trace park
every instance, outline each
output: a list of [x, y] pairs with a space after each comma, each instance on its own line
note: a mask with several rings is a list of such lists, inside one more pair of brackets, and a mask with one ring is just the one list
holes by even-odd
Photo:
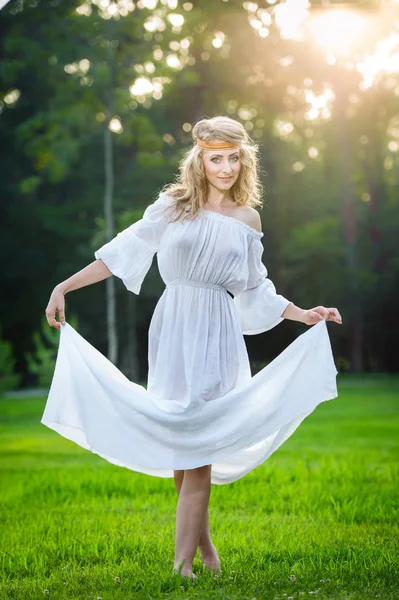
[[[216, 0], [78, 0], [1, 0], [0, 5], [0, 76], [1, 212], [0, 393], [1, 545], [0, 600], [60, 599], [197, 598], [236, 600], [399, 599], [399, 377], [398, 373], [399, 215], [399, 4], [397, 0], [328, 1], [324, 0]], [[325, 323], [337, 373], [337, 394], [328, 394], [287, 440], [260, 465], [229, 485], [212, 485], [209, 508], [212, 537], [221, 558], [222, 570], [217, 576], [204, 568], [198, 554], [193, 561], [193, 581], [179, 574], [172, 576], [176, 498], [173, 478], [151, 476], [113, 464], [41, 423], [52, 383], [62, 331], [50, 326], [45, 311], [54, 288], [95, 260], [94, 252], [133, 224], [140, 225], [164, 185], [172, 182], [193, 141], [194, 123], [219, 115], [235, 119], [257, 147], [263, 202], [258, 207], [263, 235], [248, 223], [234, 224], [231, 216], [212, 216], [214, 231], [247, 234], [265, 249], [262, 259], [278, 292], [300, 307], [337, 307], [343, 321]], [[148, 252], [145, 279], [127, 289], [117, 276], [66, 294], [66, 320], [130, 381], [147, 388], [151, 317], [157, 311], [166, 285]], [[310, 327], [290, 316], [280, 324], [249, 328], [259, 335], [244, 335], [252, 375], [257, 382]], [[234, 241], [219, 234], [227, 249]]]

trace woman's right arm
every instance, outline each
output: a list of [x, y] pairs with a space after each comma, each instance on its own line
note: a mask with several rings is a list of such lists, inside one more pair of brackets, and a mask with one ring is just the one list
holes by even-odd
[[[101, 259], [96, 260], [66, 280], [55, 287], [51, 295], [47, 306], [45, 312], [48, 324], [53, 327], [58, 328], [65, 323], [65, 302], [64, 297], [66, 293], [92, 284], [103, 280], [111, 276], [112, 273]], [[57, 312], [59, 316], [60, 322], [57, 322], [55, 318]]]

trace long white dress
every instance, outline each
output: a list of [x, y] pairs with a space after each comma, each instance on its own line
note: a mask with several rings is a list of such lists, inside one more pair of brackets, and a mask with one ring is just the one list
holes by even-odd
[[55, 371], [41, 423], [114, 464], [154, 476], [173, 477], [173, 469], [189, 469], [212, 463], [212, 483], [225, 484], [235, 481], [265, 461], [294, 431], [319, 403], [337, 397], [336, 371], [326, 321], [321, 321], [299, 336], [268, 365], [252, 377], [243, 334], [257, 334], [268, 330], [283, 321], [282, 314], [290, 301], [277, 293], [262, 260], [262, 233], [233, 217], [202, 209], [193, 220], [184, 219], [170, 224], [164, 211], [172, 199], [162, 193], [146, 210], [142, 218], [95, 252], [115, 275], [122, 279], [127, 289], [137, 294], [156, 254], [160, 274], [166, 286], [154, 310], [149, 329], [149, 367], [147, 389], [129, 380], [106, 358], [68, 324], [62, 327]]

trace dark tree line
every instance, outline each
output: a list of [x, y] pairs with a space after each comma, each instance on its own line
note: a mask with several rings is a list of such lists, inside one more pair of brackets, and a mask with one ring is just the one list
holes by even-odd
[[[26, 371], [26, 353], [33, 350], [33, 335], [39, 328], [52, 287], [95, 259], [92, 252], [113, 234], [138, 219], [164, 183], [172, 180], [179, 160], [190, 141], [190, 127], [199, 117], [227, 114], [242, 121], [261, 148], [261, 166], [266, 195], [262, 213], [266, 266], [279, 291], [300, 306], [338, 306], [345, 325], [328, 327], [340, 370], [397, 371], [397, 334], [396, 300], [399, 289], [397, 239], [399, 224], [397, 184], [398, 161], [395, 142], [399, 137], [399, 115], [397, 107], [399, 76], [382, 73], [369, 89], [360, 91], [361, 75], [337, 65], [327, 65], [311, 45], [283, 38], [273, 22], [268, 37], [262, 38], [251, 25], [242, 2], [199, 1], [172, 9], [161, 3], [154, 9], [136, 6], [134, 10], [107, 18], [95, 4], [36, 0], [29, 3], [11, 2], [0, 14], [0, 84], [1, 270], [0, 323], [3, 337], [12, 343], [17, 371]], [[115, 310], [119, 365], [130, 377], [146, 378], [147, 325], [163, 286], [155, 266], [148, 275], [139, 298], [130, 293], [115, 279]], [[67, 296], [67, 316], [77, 316], [79, 331], [107, 353], [107, 321], [106, 284], [100, 283]], [[247, 339], [251, 355], [259, 361], [271, 360], [304, 326], [286, 323], [264, 336]], [[324, 93], [327, 104], [316, 117], [310, 112]], [[34, 382], [26, 373], [24, 383]]]

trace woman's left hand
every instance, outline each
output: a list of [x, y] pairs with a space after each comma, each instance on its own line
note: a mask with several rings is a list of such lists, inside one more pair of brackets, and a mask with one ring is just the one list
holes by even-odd
[[323, 306], [318, 306], [310, 310], [318, 313], [327, 321], [331, 321], [335, 322], [339, 324], [342, 324], [342, 319], [340, 314], [336, 308], [327, 308]]

